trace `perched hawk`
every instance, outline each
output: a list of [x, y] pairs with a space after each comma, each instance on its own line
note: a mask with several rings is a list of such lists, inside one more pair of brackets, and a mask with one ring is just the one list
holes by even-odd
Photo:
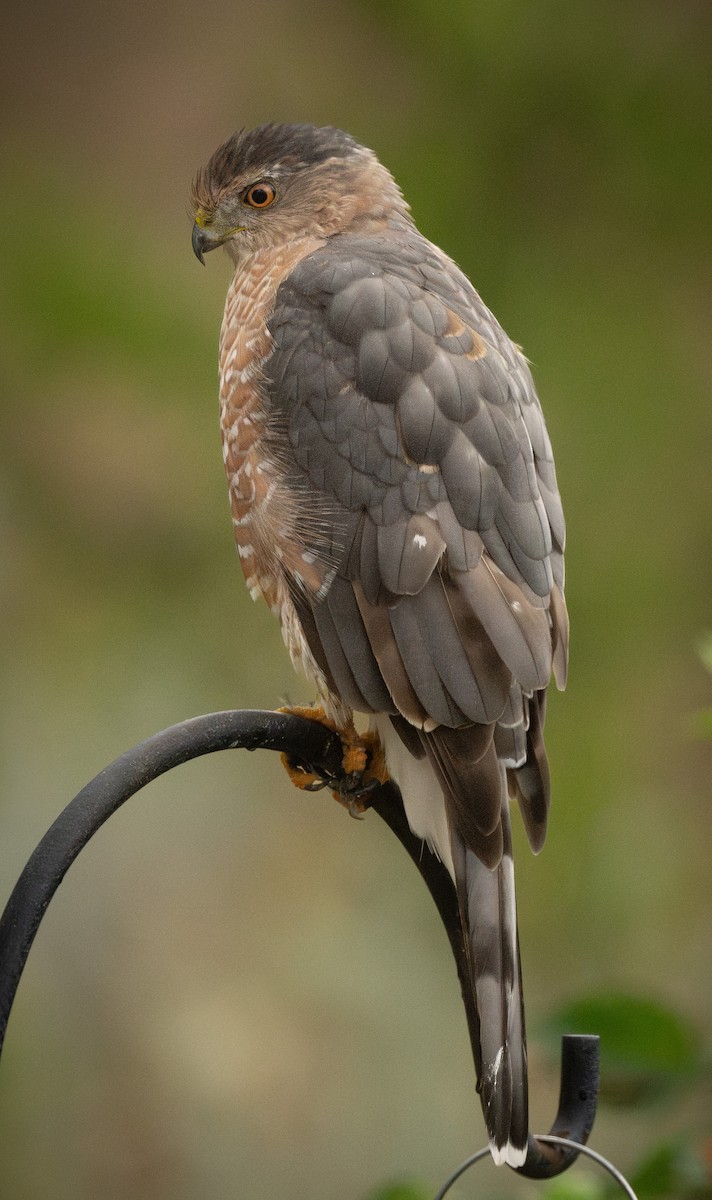
[[237, 546], [250, 593], [263, 596], [279, 620], [292, 658], [315, 681], [328, 715], [346, 728], [355, 712], [369, 714], [402, 797], [410, 827], [446, 865], [457, 889], [470, 978], [465, 997], [485, 1119], [494, 1161], [517, 1167], [525, 1161], [528, 1129], [525, 1037], [516, 919], [509, 797], [517, 798], [532, 850], [543, 845], [549, 802], [548, 768], [542, 736], [546, 689], [551, 676], [563, 687], [567, 660], [567, 619], [563, 593], [564, 524], [550, 443], [528, 365], [455, 263], [417, 231], [397, 184], [371, 151], [340, 130], [302, 125], [269, 125], [233, 136], [217, 150], [194, 184], [193, 247], [198, 257], [222, 244], [235, 264], [220, 336], [220, 390], [222, 437]]

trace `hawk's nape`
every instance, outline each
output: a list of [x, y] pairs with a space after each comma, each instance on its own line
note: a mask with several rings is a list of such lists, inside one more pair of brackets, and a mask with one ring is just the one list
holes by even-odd
[[525, 1159], [528, 1130], [525, 1032], [516, 918], [509, 799], [516, 797], [533, 850], [543, 845], [549, 804], [549, 778], [543, 735], [546, 690], [552, 674], [564, 686], [568, 635], [563, 589], [564, 523], [548, 435], [527, 363], [453, 261], [420, 234], [394, 181], [372, 152], [334, 128], [270, 125], [236, 135], [220, 147], [195, 183], [193, 244], [198, 255], [223, 244], [235, 265], [221, 333], [221, 426], [237, 546], [250, 591], [265, 598], [279, 618], [293, 660], [314, 680], [328, 716], [347, 729], [355, 712], [368, 714], [384, 748], [390, 774], [399, 786], [410, 827], [446, 865], [457, 892], [468, 965], [465, 1000], [485, 1119], [494, 1160], [518, 1167]]

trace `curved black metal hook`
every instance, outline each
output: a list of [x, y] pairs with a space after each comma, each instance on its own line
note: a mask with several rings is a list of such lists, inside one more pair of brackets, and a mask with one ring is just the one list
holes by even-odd
[[317, 722], [289, 714], [258, 710], [237, 710], [209, 714], [190, 719], [163, 730], [120, 756], [89, 782], [65, 808], [41, 840], [21, 874], [0, 920], [0, 1053], [10, 1012], [24, 966], [44, 913], [72, 862], [106, 820], [140, 789], [174, 767], [208, 753], [235, 748], [255, 749], [264, 748], [287, 752], [297, 761], [335, 779], [340, 774], [343, 749], [339, 736]]
[[[169, 727], [123, 754], [86, 785], [53, 823], [26, 864], [0, 920], [0, 1054], [15, 994], [30, 950], [45, 911], [69, 867], [94, 834], [121, 805], [145, 785], [181, 763], [224, 749], [270, 749], [286, 752], [293, 761], [336, 785], [342, 777], [343, 747], [339, 736], [317, 721], [287, 713], [258, 710], [237, 710], [202, 715]], [[435, 903], [447, 933], [461, 980], [465, 979], [463, 946], [455, 891], [447, 870], [410, 831], [398, 789], [388, 782], [369, 794], [369, 803], [397, 837], [417, 867]], [[569, 1036], [563, 1039], [559, 1112], [550, 1133], [585, 1144], [594, 1120], [598, 1090], [598, 1038]], [[527, 1158], [519, 1173], [532, 1178], [550, 1178], [569, 1168], [577, 1156], [577, 1151], [545, 1145], [531, 1137]]]

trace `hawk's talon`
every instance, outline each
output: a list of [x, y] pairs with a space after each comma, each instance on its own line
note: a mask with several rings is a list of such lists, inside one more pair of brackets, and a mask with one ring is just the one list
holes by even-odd
[[359, 804], [362, 811], [371, 806], [371, 799], [382, 785], [382, 780], [369, 776], [370, 762], [365, 771], [355, 778], [343, 780], [339, 790], [344, 798], [350, 805]]
[[334, 797], [345, 807], [352, 818], [362, 820], [371, 804], [371, 797], [381, 784], [375, 779], [364, 780], [364, 772], [348, 774], [337, 781], [333, 780], [331, 784]]
[[329, 786], [329, 781], [324, 779], [318, 779], [303, 785], [304, 786], [300, 789], [305, 791], [315, 793]]
[[357, 732], [352, 722], [345, 730], [327, 716], [322, 708], [289, 707], [279, 710], [317, 721], [339, 734], [343, 745], [342, 774], [324, 778], [310, 767], [286, 754], [282, 754], [282, 762], [293, 784], [303, 791], [316, 792], [328, 787], [336, 800], [344, 806], [353, 818], [362, 819], [371, 802], [371, 797], [388, 778], [383, 751], [376, 733], [368, 732], [361, 736]]
[[339, 777], [338, 779], [332, 780], [332, 787], [340, 793], [343, 797], [357, 796], [360, 792], [362, 786], [364, 774], [363, 772], [350, 772]]

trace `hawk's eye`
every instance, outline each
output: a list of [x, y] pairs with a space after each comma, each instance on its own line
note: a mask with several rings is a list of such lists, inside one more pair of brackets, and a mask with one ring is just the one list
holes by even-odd
[[267, 182], [260, 182], [250, 187], [245, 194], [243, 198], [245, 203], [254, 208], [263, 209], [268, 207], [273, 203], [276, 198], [276, 191], [273, 185]]

